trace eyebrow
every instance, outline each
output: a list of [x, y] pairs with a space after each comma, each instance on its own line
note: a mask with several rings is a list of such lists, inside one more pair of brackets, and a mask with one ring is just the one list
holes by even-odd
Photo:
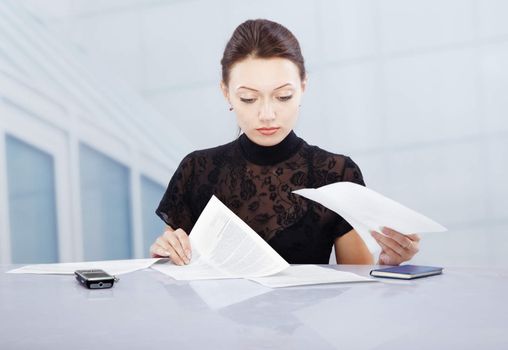
[[[257, 92], [259, 92], [258, 90], [244, 86], [240, 86], [235, 90], [238, 90], [242, 88]], [[277, 90], [287, 86], [290, 85], [292, 86], [294, 84], [290, 83], [285, 83], [287, 84], [284, 84], [274, 89], [275, 90]]]

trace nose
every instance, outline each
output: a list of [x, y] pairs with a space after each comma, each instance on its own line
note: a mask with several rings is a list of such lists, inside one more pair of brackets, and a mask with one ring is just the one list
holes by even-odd
[[267, 101], [262, 105], [259, 113], [259, 119], [262, 121], [267, 121], [274, 120], [275, 118], [275, 113], [273, 107], [271, 103]]

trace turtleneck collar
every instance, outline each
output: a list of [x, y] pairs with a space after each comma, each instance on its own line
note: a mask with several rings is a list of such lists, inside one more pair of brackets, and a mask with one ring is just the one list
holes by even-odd
[[288, 159], [298, 151], [303, 142], [303, 139], [299, 138], [292, 130], [280, 143], [272, 146], [262, 146], [257, 144], [252, 141], [244, 134], [239, 137], [239, 142], [242, 153], [247, 160], [258, 165], [272, 165], [277, 164]]

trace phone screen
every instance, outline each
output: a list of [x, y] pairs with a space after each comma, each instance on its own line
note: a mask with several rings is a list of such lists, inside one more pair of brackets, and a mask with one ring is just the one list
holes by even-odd
[[90, 279], [91, 278], [104, 278], [111, 277], [111, 276], [103, 271], [96, 271], [92, 272], [87, 272], [83, 273], [83, 275]]

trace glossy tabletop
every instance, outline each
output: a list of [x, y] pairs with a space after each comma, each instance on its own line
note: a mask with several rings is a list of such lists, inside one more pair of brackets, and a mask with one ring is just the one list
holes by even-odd
[[[411, 281], [383, 280], [377, 283], [337, 284], [270, 289], [248, 280], [223, 280], [180, 282], [151, 269], [120, 275], [120, 281], [110, 290], [86, 290], [72, 276], [13, 274], [4, 273], [15, 266], [0, 266], [0, 349], [154, 349], [413, 349], [508, 349], [508, 269], [445, 268], [444, 274]], [[337, 265], [330, 267], [367, 276], [372, 266]]]

